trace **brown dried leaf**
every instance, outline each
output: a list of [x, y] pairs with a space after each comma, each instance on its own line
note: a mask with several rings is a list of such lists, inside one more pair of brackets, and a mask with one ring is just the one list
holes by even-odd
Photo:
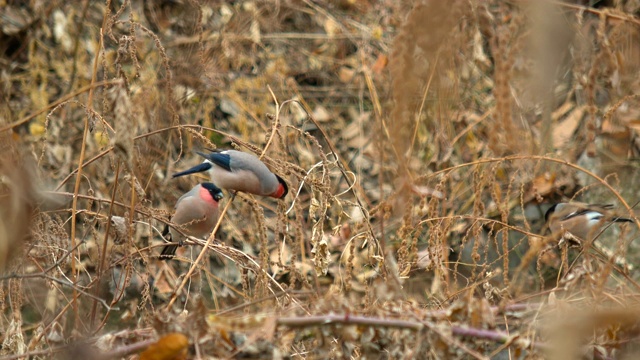
[[586, 108], [585, 106], [574, 108], [574, 110], [566, 117], [566, 119], [559, 123], [555, 126], [553, 134], [553, 143], [555, 148], [559, 148], [563, 146], [573, 139], [573, 135], [576, 131], [585, 112]]
[[532, 183], [534, 192], [539, 195], [545, 196], [551, 193], [555, 189], [555, 184], [556, 174], [554, 173], [545, 172], [545, 173], [540, 175], [533, 179]]
[[314, 255], [312, 259], [313, 263], [314, 263], [317, 276], [323, 276], [327, 274], [329, 266], [330, 260], [330, 254], [328, 242], [326, 237], [323, 232], [318, 230], [318, 226], [314, 226], [312, 233], [312, 239], [317, 239], [316, 241], [312, 241], [313, 245], [311, 252]]
[[140, 356], [140, 360], [180, 360], [187, 359], [189, 340], [185, 335], [178, 333], [172, 333], [162, 337], [155, 343], [149, 346]]
[[388, 63], [388, 56], [385, 54], [380, 54], [377, 58], [374, 64], [371, 69], [372, 72], [376, 74], [380, 74], [386, 67]]

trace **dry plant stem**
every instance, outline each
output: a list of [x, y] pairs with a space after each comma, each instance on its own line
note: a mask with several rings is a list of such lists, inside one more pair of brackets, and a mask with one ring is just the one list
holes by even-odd
[[173, 304], [176, 300], [179, 294], [189, 280], [191, 276], [202, 259], [207, 251], [210, 245], [213, 241], [223, 219], [229, 207], [234, 200], [235, 196], [233, 196], [227, 203], [219, 217], [217, 222], [213, 230], [207, 239], [203, 247], [198, 256], [189, 269], [189, 270], [179, 285], [175, 290], [169, 302], [165, 308], [170, 309]]
[[[462, 348], [470, 354], [479, 359], [486, 359], [486, 357], [470, 349], [466, 348], [463, 344], [456, 340], [452, 339], [439, 330], [437, 325], [428, 321], [421, 321], [423, 322], [397, 319], [387, 319], [345, 314], [346, 315], [324, 315], [301, 317], [285, 317], [277, 319], [277, 324], [291, 328], [301, 328], [339, 324], [346, 325], [355, 325], [407, 329], [417, 331], [421, 331], [426, 327], [442, 336], [446, 338], [446, 341], [451, 342], [457, 346]], [[545, 344], [541, 343], [530, 343], [527, 341], [517, 341], [517, 335], [510, 335], [499, 331], [457, 326], [451, 326], [450, 329], [453, 335], [477, 338], [490, 340], [504, 344], [516, 343], [521, 348], [535, 347], [538, 348], [546, 348]]]
[[[420, 221], [420, 224], [441, 221], [447, 219], [465, 219], [497, 224], [498, 224], [512, 231], [518, 232], [524, 235], [535, 237], [539, 237], [539, 235], [526, 231], [522, 229], [497, 220], [486, 218], [481, 218], [469, 215], [454, 215], [452, 216], [440, 217], [425, 219]], [[611, 262], [614, 261], [604, 254], [597, 248], [592, 248], [604, 258], [609, 259], [602, 262], [611, 265], [613, 270], [615, 270], [620, 274], [638, 289], [640, 289], [640, 285], [633, 280], [624, 269], [620, 268]], [[522, 264], [515, 271], [514, 279], [518, 278], [520, 274], [529, 262], [523, 260], [528, 256], [524, 255]], [[541, 245], [540, 249], [546, 244], [551, 241], [555, 237], [551, 236]]]
[[54, 318], [48, 324], [44, 326], [43, 330], [38, 336], [32, 343], [35, 347], [35, 344], [39, 344], [39, 342], [42, 338], [48, 334], [50, 329], [54, 324], [58, 324], [60, 319], [67, 311], [70, 308], [71, 304], [67, 303]]
[[135, 187], [136, 177], [132, 174], [133, 166], [130, 166], [129, 172], [131, 183], [130, 185], [131, 189], [131, 193], [130, 195], [131, 199], [130, 203], [129, 220], [127, 232], [128, 232], [128, 240], [133, 241], [133, 221], [135, 213], [135, 208], [136, 194], [135, 190], [136, 186]]
[[[411, 158], [417, 136], [420, 120], [422, 114], [424, 110], [424, 106], [426, 102], [427, 94], [431, 86], [435, 72], [438, 67], [437, 66], [441, 52], [442, 47], [439, 47], [436, 53], [433, 65], [431, 65], [432, 68], [430, 72], [428, 80], [423, 93], [420, 105], [418, 112], [415, 116], [415, 123], [412, 137], [411, 144], [408, 150], [408, 154], [406, 156], [407, 160]], [[406, 171], [408, 175], [411, 176], [410, 172]], [[406, 163], [403, 160], [402, 163]]]
[[382, 115], [383, 111], [377, 96], [377, 94], [373, 81], [369, 73], [365, 73], [365, 80], [367, 84], [374, 106], [376, 118], [382, 126], [383, 131], [384, 135], [393, 151], [395, 157], [397, 162], [404, 171], [406, 175], [410, 177], [411, 181], [413, 181], [412, 175], [407, 166], [407, 162], [404, 161], [404, 157], [399, 154], [397, 149], [395, 146], [388, 128], [387, 124]]
[[604, 15], [608, 17], [633, 23], [637, 26], [640, 26], [640, 20], [631, 16], [625, 16], [609, 11], [602, 11], [589, 6], [585, 6], [581, 5], [564, 2], [558, 1], [550, 1], [551, 4], [557, 5], [568, 8], [576, 10], [583, 11], [599, 15]]
[[[173, 130], [190, 129], [205, 130], [213, 132], [224, 136], [239, 144], [246, 144], [245, 142], [229, 133], [211, 128], [205, 127], [198, 125], [176, 125], [152, 131], [148, 133], [140, 135], [134, 137], [134, 141], [138, 140], [154, 135]], [[92, 163], [107, 154], [113, 150], [113, 146], [110, 146], [103, 151], [84, 163], [82, 167], [84, 167]], [[74, 169], [66, 178], [62, 180], [55, 190], [59, 190], [73, 175], [77, 173], [77, 169]], [[114, 84], [118, 82], [111, 82], [108, 84]]]
[[[54, 268], [58, 266], [67, 255], [64, 256], [64, 257], [53, 265], [46, 269], [39, 268], [42, 270], [38, 273], [26, 274], [13, 274], [6, 276], [0, 278], [0, 280], [13, 279], [41, 278], [48, 280], [52, 282], [57, 283], [64, 286], [68, 286], [77, 291], [93, 299], [97, 302], [101, 303], [108, 310], [112, 309], [106, 302], [106, 301], [100, 298], [96, 295], [91, 294], [74, 285], [75, 284], [54, 277], [46, 274]], [[38, 266], [40, 264], [34, 261], [35, 265]], [[96, 281], [94, 280], [90, 285]], [[79, 247], [82, 244], [78, 244]]]
[[61, 285], [69, 286], [76, 291], [88, 297], [93, 299], [101, 304], [108, 310], [115, 309], [117, 310], [117, 308], [114, 308], [107, 304], [105, 300], [91, 294], [83, 290], [79, 287], [75, 285], [49, 275], [43, 274], [39, 274], [39, 276], [50, 281], [55, 282]]
[[[504, 306], [493, 306], [489, 308], [493, 316], [497, 316], [501, 314], [507, 316], [511, 313], [517, 312], [530, 311], [534, 310], [538, 311], [541, 307], [545, 305], [544, 303], [517, 303]], [[447, 320], [451, 315], [450, 309], [444, 309], [442, 310], [438, 310], [430, 311], [421, 316], [425, 318], [436, 320]], [[516, 317], [521, 317], [520, 315], [516, 315]], [[554, 291], [550, 290], [549, 293]]]
[[478, 221], [490, 223], [498, 224], [513, 231], [518, 232], [524, 235], [540, 237], [540, 235], [534, 233], [528, 232], [516, 226], [513, 226], [498, 220], [488, 218], [484, 218], [471, 215], [451, 215], [449, 216], [437, 217], [425, 219], [420, 221], [419, 224], [435, 222], [452, 219], [461, 219]]
[[[504, 341], [501, 346], [499, 346], [489, 354], [489, 359], [493, 359], [501, 352], [507, 349], [515, 342], [519, 339], [519, 335], [513, 335], [515, 336], [511, 336]], [[505, 335], [509, 334], [510, 333], [509, 324], [507, 317], [503, 315], [503, 316], [502, 320], [505, 327]]]
[[611, 264], [612, 268], [623, 277], [636, 288], [637, 291], [640, 291], [640, 285], [629, 275], [629, 271], [620, 267], [614, 263], [612, 263], [616, 260], [609, 256], [604, 253], [599, 249], [595, 247], [590, 248], [597, 254], [601, 256], [596, 258], [597, 260], [607, 264]]
[[255, 300], [248, 302], [235, 306], [216, 312], [214, 312], [216, 316], [218, 316], [237, 311], [256, 304], [283, 296], [288, 295], [294, 294], [299, 295], [311, 296], [317, 293], [313, 291], [297, 291], [289, 289]]
[[[97, 334], [101, 329], [103, 329], [107, 322], [110, 315], [111, 310], [119, 310], [119, 308], [115, 307], [114, 308], [108, 309], [107, 310], [103, 317], [101, 322], [94, 330], [93, 334]], [[122, 289], [122, 291], [119, 295], [119, 297], [114, 297], [111, 302], [111, 306], [117, 303], [122, 297], [124, 293], [124, 289]]]
[[[135, 209], [136, 212], [146, 217], [152, 218], [164, 224], [171, 225], [171, 223], [163, 219], [145, 211], [140, 209]], [[100, 198], [88, 195], [78, 194], [78, 198], [96, 201], [108, 203], [112, 202], [108, 199]], [[46, 191], [43, 193], [47, 194], [60, 195], [70, 197], [75, 196], [69, 192]], [[113, 205], [114, 204], [120, 207], [128, 209], [130, 205], [127, 205], [117, 201], [113, 201]]]
[[262, 131], [266, 132], [268, 129], [264, 122], [256, 113], [252, 110], [251, 105], [248, 105], [243, 97], [236, 93], [227, 91], [221, 95], [228, 97], [233, 101], [247, 114], [248, 114], [255, 123], [259, 125]]
[[401, 328], [419, 331], [423, 329], [424, 325], [419, 322], [396, 319], [385, 319], [351, 315], [347, 314], [343, 315], [325, 315], [302, 317], [285, 317], [277, 319], [277, 324], [293, 328], [317, 326], [321, 325], [346, 324]]
[[[21, 278], [38, 277], [39, 274], [45, 274], [54, 269], [58, 267], [76, 248], [73, 248], [59, 259], [53, 264], [46, 269], [42, 269], [39, 262], [33, 259], [32, 260], [37, 267], [41, 270], [40, 273], [30, 274], [12, 274], [0, 277], [0, 281], [8, 279], [17, 278]], [[81, 243], [76, 246], [78, 247], [83, 243]]]
[[[118, 160], [116, 165], [116, 169], [114, 182], [112, 196], [109, 208], [109, 212], [106, 226], [105, 233], [101, 255], [100, 261], [98, 264], [97, 273], [98, 281], [102, 276], [105, 265], [107, 246], [113, 211], [115, 198], [117, 192], [120, 169], [120, 161]], [[92, 306], [90, 318], [91, 320], [90, 325], [92, 329], [94, 327], [97, 307], [95, 300]], [[97, 286], [95, 289], [96, 296], [99, 290]]]
[[[311, 114], [306, 107], [303, 106], [303, 108], [309, 118], [321, 133], [328, 145], [333, 155], [338, 161], [336, 162], [344, 178], [347, 183], [348, 187], [352, 189], [354, 196], [361, 210], [367, 221], [365, 221], [366, 224], [371, 237], [376, 243], [377, 249], [380, 255], [384, 258], [384, 244], [379, 243], [369, 220], [368, 211], [367, 213], [360, 198], [360, 194], [364, 193], [358, 185], [358, 191], [353, 190], [355, 186], [350, 179], [347, 173], [353, 171], [347, 170], [347, 166], [343, 163], [343, 159], [338, 154], [330, 138], [324, 130]], [[302, 105], [298, 100], [297, 102]]]
[[[75, 248], [76, 241], [75, 237], [76, 233], [76, 218], [78, 194], [82, 175], [82, 167], [84, 159], [86, 147], [86, 143], [90, 125], [89, 122], [89, 113], [87, 113], [85, 117], [80, 156], [78, 160], [78, 165], [74, 190], [74, 194], [72, 202], [71, 223], [71, 247]], [[71, 258], [71, 279], [74, 284], [73, 295], [73, 308], [75, 320], [74, 323], [74, 328], [78, 329], [80, 319], [77, 299], [78, 295], [77, 289], [75, 288], [76, 282], [76, 257], [72, 255]], [[97, 55], [94, 60], [91, 83], [94, 84], [96, 80], [98, 60], [101, 57]], [[93, 91], [94, 87], [90, 87], [87, 103], [87, 108], [92, 110]], [[102, 28], [100, 34], [100, 39], [98, 48], [100, 53], [103, 43]], [[103, 27], [106, 20], [104, 16], [103, 21]], [[80, 253], [78, 253], [78, 260], [80, 257]]]
[[66, 92], [70, 92], [73, 87], [75, 81], [77, 70], [78, 51], [80, 42], [81, 35], [83, 34], [84, 25], [86, 20], [89, 7], [89, 4], [92, 2], [89, 0], [85, 0], [82, 9], [80, 19], [77, 23], [77, 30], [75, 38], [74, 38], [73, 58], [71, 73], [69, 82], [69, 86]]
[[[477, 359], [484, 360], [489, 360], [489, 358], [469, 348], [465, 345], [456, 339], [452, 338], [448, 333], [444, 334], [438, 326], [427, 321], [422, 323], [426, 326], [432, 331], [439, 335], [441, 339], [445, 342], [458, 347], [470, 355]], [[454, 334], [454, 327], [451, 328], [451, 333]]]
[[[321, 133], [328, 145], [333, 155], [337, 160], [336, 162], [349, 188], [352, 189], [356, 186], [358, 186], [358, 191], [353, 190], [353, 193], [362, 213], [367, 218], [366, 222], [371, 239], [375, 241], [378, 255], [382, 257], [383, 264], [386, 255], [384, 238], [378, 239], [368, 219], [368, 215], [360, 198], [360, 194], [364, 194], [364, 193], [358, 184], [352, 183], [346, 172], [351, 172], [343, 162], [343, 159], [338, 154], [332, 142], [324, 130], [320, 125], [313, 117], [305, 104], [297, 100], [286, 100], [281, 106], [277, 106], [276, 121], [274, 128], [268, 143], [267, 144], [267, 148], [276, 132], [280, 112], [282, 107], [291, 102], [295, 102], [301, 105], [307, 116]], [[400, 285], [400, 282], [396, 274], [392, 275], [398, 285]], [[277, 105], [277, 100], [272, 91], [271, 93]], [[266, 150], [266, 146], [263, 154]], [[391, 270], [389, 273], [393, 273]]]
[[[57, 283], [61, 285], [68, 286], [76, 291], [81, 293], [99, 302], [108, 309], [112, 309], [106, 302], [106, 301], [98, 297], [83, 290], [79, 287], [74, 284], [64, 280], [45, 274], [52, 269], [51, 267], [38, 273], [28, 274], [14, 274], [10, 275], [0, 278], [0, 280], [11, 279], [41, 278]], [[91, 284], [95, 282], [94, 279]]]
[[452, 327], [452, 333], [456, 335], [463, 336], [467, 336], [476, 338], [480, 338], [492, 340], [501, 343], [509, 343], [514, 341], [515, 336], [506, 334], [501, 332], [488, 330], [484, 329], [480, 329], [464, 327]]
[[280, 114], [282, 107], [288, 102], [293, 100], [288, 100], [283, 103], [282, 106], [278, 104], [278, 101], [270, 86], [267, 86], [270, 93], [275, 103], [276, 111], [275, 119], [273, 124], [271, 133], [267, 142], [259, 158], [260, 160], [263, 158], [272, 142], [272, 141], [276, 134], [278, 127], [280, 119]]
[[473, 122], [469, 124], [461, 131], [455, 136], [451, 142], [451, 147], [452, 147], [464, 136], [474, 127], [483, 121], [489, 116], [493, 114], [493, 109], [489, 109], [491, 110], [486, 111], [480, 118]]
[[[99, 159], [113, 150], [114, 148], [115, 147], [111, 146], [106, 149], [92, 158], [85, 162], [82, 167], [85, 167], [90, 164]], [[55, 191], [59, 190], [71, 177], [77, 173], [77, 169], [75, 169], [65, 177], [59, 184], [55, 189]]]
[[379, 261], [383, 264], [382, 269], [384, 270], [384, 274], [391, 275], [397, 287], [397, 289], [401, 291], [402, 287], [402, 283], [398, 277], [397, 272], [389, 268], [385, 258], [387, 256], [385, 238], [381, 237], [379, 240], [376, 236], [370, 221], [368, 212], [366, 211], [359, 195], [365, 193], [358, 185], [358, 191], [354, 190], [354, 186], [346, 172], [353, 172], [347, 169], [347, 165], [343, 163], [342, 157], [339, 157], [337, 152], [332, 142], [324, 130], [311, 114], [309, 112], [305, 107], [304, 109], [308, 117], [316, 126], [321, 133], [328, 145], [334, 157], [338, 160], [336, 163], [349, 187], [351, 188], [357, 203], [365, 219], [364, 223], [366, 224], [370, 237], [375, 243], [376, 249], [380, 257]]
[[640, 99], [640, 94], [631, 94], [633, 95], [628, 95], [619, 100], [619, 101], [609, 108], [605, 114], [604, 113], [603, 119], [608, 120], [610, 120], [613, 115], [617, 109], [618, 110], [623, 104], [630, 100], [635, 100]]
[[[199, 266], [199, 270], [204, 272], [207, 276], [212, 278], [221, 284], [240, 297], [244, 297], [244, 293], [242, 291], [238, 290], [231, 284], [227, 282], [223, 279], [213, 274], [206, 266], [206, 264]], [[213, 243], [212, 248], [217, 254], [235, 263], [234, 259], [229, 257], [225, 254], [219, 252], [215, 250], [216, 245]], [[185, 237], [184, 244], [191, 245], [203, 245], [186, 238]], [[177, 257], [173, 259], [178, 261], [182, 261], [189, 264], [191, 259]], [[151, 249], [155, 247], [162, 247], [166, 245], [160, 244], [145, 249]], [[124, 258], [116, 262], [116, 264], [122, 264], [126, 259]], [[210, 282], [210, 287], [215, 290], [215, 285]], [[218, 302], [214, 292], [214, 302]], [[220, 308], [216, 305], [215, 309]], [[182, 234], [186, 237], [187, 235]]]
[[[211, 244], [209, 247], [213, 249], [222, 249], [226, 250], [230, 252], [236, 253], [250, 261], [255, 267], [256, 271], [261, 271], [266, 273], [264, 269], [250, 256], [243, 252], [237, 249], [223, 245]], [[286, 292], [284, 288], [272, 277], [266, 274], [268, 279], [282, 292]], [[306, 312], [308, 312], [294, 297], [290, 297], [291, 301]], [[232, 258], [230, 258], [225, 254], [220, 251], [217, 252], [235, 262]], [[201, 243], [196, 241], [195, 243], [205, 247], [206, 241]], [[275, 295], [275, 292], [271, 292]]]
[[[392, 139], [389, 129], [384, 118], [382, 109], [375, 86], [369, 72], [365, 72], [365, 79], [375, 109], [374, 113], [377, 121], [381, 126], [384, 136], [391, 148], [399, 166], [404, 171], [404, 175], [409, 178], [409, 182], [413, 184], [414, 180], [412, 173], [407, 166], [408, 162], [404, 161], [405, 157], [398, 153], [395, 143]], [[398, 277], [397, 268], [391, 268], [385, 260], [384, 265], [385, 272], [392, 275], [398, 289], [402, 289], [402, 283]], [[393, 256], [393, 253], [386, 254], [386, 241], [384, 225], [384, 218], [380, 222], [381, 235], [379, 241], [382, 250], [383, 256]], [[373, 238], [375, 239], [371, 225], [367, 214], [366, 221]], [[379, 176], [380, 190], [382, 194], [383, 175], [380, 171]], [[426, 99], [426, 94], [430, 85], [426, 85], [423, 101]], [[380, 165], [384, 161], [382, 151], [380, 154]], [[416, 132], [417, 130], [417, 122], [420, 115], [416, 115]], [[356, 199], [361, 206], [359, 198], [356, 195]], [[360, 194], [365, 192], [359, 187]], [[428, 82], [431, 83], [431, 76]], [[414, 146], [412, 145], [410, 149]]]
[[[268, 34], [270, 33], [261, 34], [260, 38], [262, 42], [269, 41], [296, 40], [315, 40], [334, 41], [348, 39], [355, 41], [370, 41], [373, 35], [358, 33], [345, 33], [331, 34], [331, 35], [319, 33], [315, 34], [291, 32], [282, 32], [284, 33]], [[180, 46], [189, 45], [200, 41], [199, 36], [194, 36], [188, 37], [186, 36], [167, 43], [166, 48], [170, 48]], [[225, 33], [224, 38], [230, 42], [255, 41], [252, 37], [248, 35]], [[200, 40], [204, 43], [207, 42], [220, 42], [221, 37], [219, 33], [215, 32]]]
[[421, 176], [423, 179], [436, 177], [437, 175], [448, 173], [453, 171], [459, 169], [480, 164], [484, 164], [497, 162], [521, 160], [540, 160], [558, 163], [582, 172], [595, 179], [609, 190], [625, 208], [628, 212], [630, 217], [635, 220], [635, 224], [640, 228], [640, 221], [636, 218], [632, 209], [617, 191], [603, 179], [598, 176], [594, 173], [584, 168], [564, 160], [555, 159], [547, 156], [531, 155], [516, 155], [499, 158], [495, 158], [481, 159], [471, 162], [454, 166], [449, 168], [440, 170], [425, 176]]
[[[117, 84], [120, 80], [107, 80], [105, 81], [97, 82], [93, 82], [89, 85], [85, 86], [71, 94], [69, 94], [51, 103], [37, 111], [29, 115], [24, 118], [0, 128], [0, 133], [11, 129], [19, 126], [29, 121], [39, 115], [87, 91], [92, 92], [95, 88], [108, 86]], [[112, 127], [108, 123], [104, 122], [105, 126], [106, 126], [113, 131]]]

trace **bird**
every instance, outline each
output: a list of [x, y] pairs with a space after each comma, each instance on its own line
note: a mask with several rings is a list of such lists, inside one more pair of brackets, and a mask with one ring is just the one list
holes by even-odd
[[634, 222], [633, 219], [617, 216], [610, 212], [614, 205], [608, 204], [594, 204], [572, 203], [557, 203], [550, 207], [545, 214], [545, 220], [550, 229], [553, 233], [568, 232], [574, 236], [584, 240], [588, 240], [596, 236], [602, 227], [611, 222]]
[[[180, 225], [184, 233], [190, 236], [201, 238], [209, 235], [217, 223], [219, 218], [219, 202], [223, 197], [222, 190], [212, 183], [206, 182], [197, 185], [178, 199], [175, 206], [175, 211], [171, 219], [172, 224]], [[172, 243], [164, 247], [160, 256], [160, 260], [168, 260], [174, 257], [177, 247], [182, 245], [185, 237], [178, 231], [172, 227], [169, 231], [171, 237]], [[163, 235], [166, 235], [166, 229]]]
[[240, 191], [257, 195], [273, 197], [273, 198], [282, 199], [288, 194], [288, 187], [285, 181], [279, 176], [270, 171], [265, 164], [254, 155], [235, 150], [218, 150], [216, 149], [207, 154], [200, 152], [195, 152], [199, 155], [205, 158], [204, 162], [187, 170], [173, 174], [173, 178], [195, 173], [207, 171], [210, 173], [211, 181], [221, 188], [233, 191]]

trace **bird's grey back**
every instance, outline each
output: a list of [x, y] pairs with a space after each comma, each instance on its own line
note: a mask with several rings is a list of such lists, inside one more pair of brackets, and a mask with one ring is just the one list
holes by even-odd
[[180, 203], [182, 201], [187, 198], [194, 196], [198, 196], [200, 191], [201, 185], [202, 184], [199, 184], [197, 185], [189, 191], [181, 196], [176, 202], [174, 209], [176, 209]]
[[279, 183], [275, 175], [268, 169], [266, 165], [255, 156], [250, 154], [235, 150], [228, 150], [223, 153], [230, 154], [231, 160], [230, 166], [233, 171], [242, 170], [248, 170], [255, 173], [261, 181], [263, 189], [277, 189]]

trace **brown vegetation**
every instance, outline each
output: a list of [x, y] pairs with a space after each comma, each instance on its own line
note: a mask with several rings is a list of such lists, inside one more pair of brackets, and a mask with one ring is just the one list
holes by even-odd
[[[640, 145], [640, 1], [604, 1], [595, 6], [547, 1], [366, 1], [160, 1], [5, 2], [0, 8], [0, 296], [0, 360], [30, 358], [365, 358], [634, 358], [638, 355], [640, 246], [636, 240], [640, 222], [609, 227], [593, 242], [572, 243], [545, 231], [544, 212], [553, 202], [574, 200], [616, 204], [621, 214], [635, 219]], [[191, 239], [172, 262], [159, 261], [163, 231], [177, 199], [205, 176], [170, 177], [202, 160], [193, 151], [207, 148], [235, 148], [256, 154], [289, 184], [289, 195], [282, 201], [244, 194], [223, 199], [221, 222], [209, 239]]]

